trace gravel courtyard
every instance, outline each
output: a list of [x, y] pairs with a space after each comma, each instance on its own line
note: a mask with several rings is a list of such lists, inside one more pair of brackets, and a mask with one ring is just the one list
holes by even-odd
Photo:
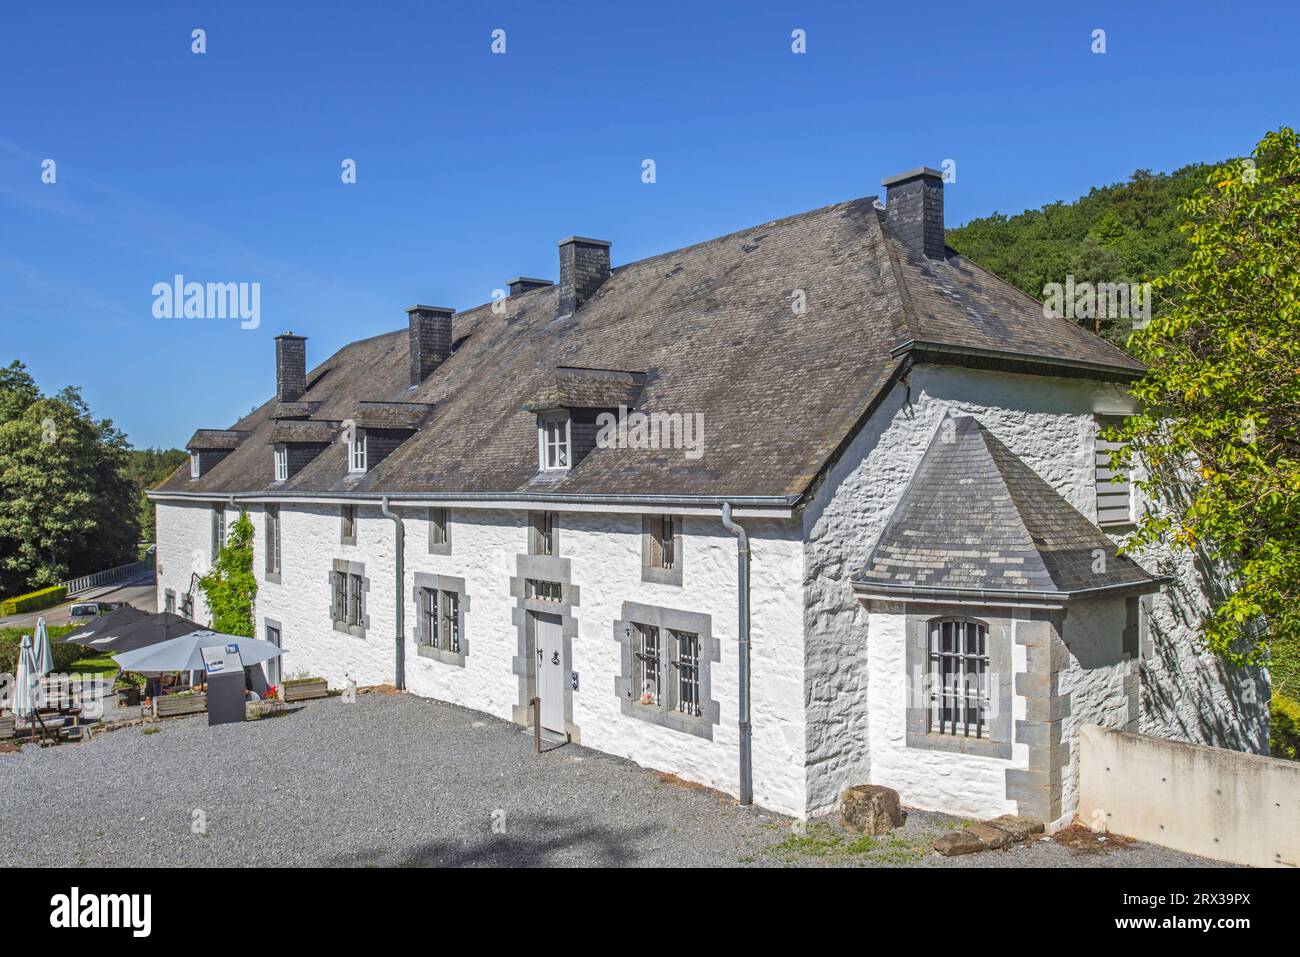
[[556, 866], [1195, 866], [1213, 863], [1150, 845], [1114, 841], [1087, 851], [1044, 840], [1010, 850], [946, 859], [931, 852], [929, 842], [960, 820], [912, 810], [905, 827], [882, 838], [858, 839], [823, 821], [799, 828], [782, 816], [736, 806], [728, 797], [572, 744], [538, 756], [531, 753], [531, 736], [509, 723], [416, 696], [363, 694], [350, 706], [337, 697], [314, 701], [275, 717], [211, 729], [201, 717], [105, 732], [86, 743], [0, 755], [0, 865], [125, 866], [459, 866], [463, 865]]

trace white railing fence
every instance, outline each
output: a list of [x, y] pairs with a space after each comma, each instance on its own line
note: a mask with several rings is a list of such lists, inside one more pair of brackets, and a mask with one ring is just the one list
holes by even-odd
[[144, 572], [153, 570], [155, 560], [151, 557], [144, 560], [108, 569], [62, 582], [66, 586], [68, 598], [95, 588], [117, 583], [134, 577]]

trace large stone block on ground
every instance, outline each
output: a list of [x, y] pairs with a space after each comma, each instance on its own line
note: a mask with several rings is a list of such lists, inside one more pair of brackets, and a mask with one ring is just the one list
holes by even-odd
[[1007, 814], [998, 817], [983, 823], [1006, 832], [1012, 842], [1017, 843], [1025, 841], [1034, 835], [1044, 833], [1044, 823], [1035, 819]]
[[890, 788], [877, 785], [857, 785], [845, 789], [841, 796], [839, 819], [842, 826], [853, 833], [873, 835], [883, 834], [903, 825], [907, 816], [902, 809], [898, 793]]
[[984, 851], [989, 848], [976, 836], [963, 829], [949, 832], [938, 838], [933, 845], [934, 849], [943, 856], [954, 856]]
[[984, 844], [989, 849], [999, 849], [1007, 846], [1012, 843], [1012, 838], [1007, 832], [986, 822], [978, 822], [970, 825], [965, 829], [966, 833], [974, 837]]

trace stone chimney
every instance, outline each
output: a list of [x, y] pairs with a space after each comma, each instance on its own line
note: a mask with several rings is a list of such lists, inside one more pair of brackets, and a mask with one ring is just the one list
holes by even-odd
[[452, 341], [452, 317], [454, 310], [446, 307], [416, 305], [407, 309], [409, 329], [410, 385], [419, 385], [444, 361], [450, 356]]
[[512, 279], [508, 282], [510, 296], [515, 296], [533, 289], [547, 287], [553, 284], [548, 280], [519, 276]]
[[945, 260], [943, 193], [943, 173], [931, 168], [921, 167], [882, 180], [882, 185], [886, 187], [886, 222], [897, 237], [929, 259]]
[[276, 353], [276, 386], [277, 398], [282, 402], [295, 402], [302, 398], [306, 388], [306, 337], [295, 335], [290, 331], [275, 337]]
[[560, 258], [558, 316], [570, 315], [594, 295], [599, 288], [610, 276], [610, 242], [574, 236], [561, 241], [559, 245]]

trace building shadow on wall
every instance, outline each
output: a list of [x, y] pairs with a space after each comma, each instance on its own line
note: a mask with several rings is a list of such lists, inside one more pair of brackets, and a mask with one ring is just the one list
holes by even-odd
[[[1241, 711], [1248, 708], [1268, 710], [1269, 684], [1262, 668], [1240, 668], [1227, 663], [1209, 651], [1202, 638], [1209, 611], [1231, 595], [1233, 577], [1230, 568], [1198, 543], [1189, 554], [1193, 581], [1185, 582], [1178, 573], [1182, 570], [1175, 554], [1160, 559], [1158, 571], [1174, 579], [1165, 589], [1175, 625], [1191, 633], [1196, 646], [1189, 649], [1201, 666], [1187, 669], [1188, 659], [1178, 656], [1180, 638], [1154, 614], [1146, 616], [1151, 638], [1146, 644], [1140, 670], [1143, 712], [1188, 740], [1219, 747], [1267, 753], [1267, 732], [1261, 741], [1250, 737], [1239, 718]], [[1182, 489], [1166, 489], [1161, 498], [1161, 507], [1183, 513], [1190, 501]], [[1226, 692], [1231, 710], [1225, 712], [1218, 696], [1221, 688]], [[1190, 698], [1198, 705], [1189, 710], [1178, 705]], [[1161, 665], [1157, 669], [1148, 655]]]
[[524, 816], [515, 814], [507, 821], [505, 833], [490, 833], [490, 822], [484, 821], [480, 835], [468, 840], [452, 838], [431, 840], [395, 853], [391, 846], [361, 849], [332, 857], [325, 866], [440, 867], [535, 867], [580, 866], [624, 867], [639, 863], [638, 844], [660, 833], [660, 829], [650, 826], [616, 829], [588, 823], [576, 818], [553, 816]]

